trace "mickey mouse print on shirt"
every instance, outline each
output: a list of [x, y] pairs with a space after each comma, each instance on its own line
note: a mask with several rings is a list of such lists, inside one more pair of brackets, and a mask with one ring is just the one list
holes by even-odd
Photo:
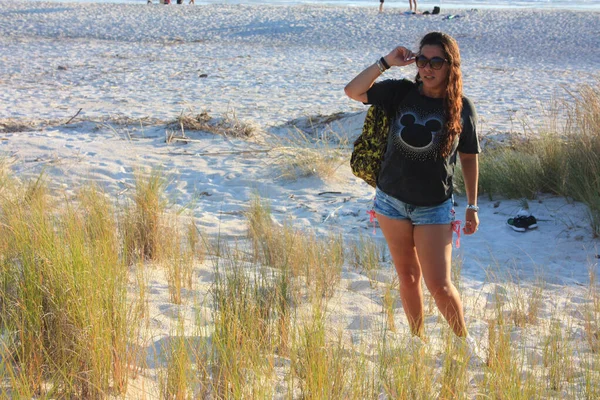
[[391, 130], [394, 145], [404, 156], [416, 161], [425, 161], [434, 159], [437, 155], [440, 147], [440, 137], [443, 127], [443, 117], [430, 113], [424, 116], [416, 110], [405, 110], [399, 113]]

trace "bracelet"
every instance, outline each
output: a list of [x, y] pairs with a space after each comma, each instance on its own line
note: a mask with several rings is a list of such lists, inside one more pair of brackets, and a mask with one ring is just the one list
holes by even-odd
[[386, 70], [379, 59], [378, 61], [377, 59], [376, 63], [377, 67], [378, 67], [381, 74], [383, 74], [385, 71]]
[[479, 207], [475, 205], [471, 204], [468, 204], [466, 208], [467, 209], [473, 210], [473, 211], [477, 212], [479, 211]]
[[385, 67], [386, 71], [388, 69], [390, 69], [390, 65], [385, 61], [384, 57], [381, 57], [380, 60], [381, 64]]

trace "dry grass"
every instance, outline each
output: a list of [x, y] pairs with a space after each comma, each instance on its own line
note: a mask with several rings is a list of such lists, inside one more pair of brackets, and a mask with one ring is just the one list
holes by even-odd
[[212, 117], [205, 111], [199, 114], [181, 114], [174, 122], [169, 125], [175, 129], [183, 131], [202, 131], [230, 137], [243, 138], [249, 138], [254, 136], [259, 132], [259, 128], [255, 125], [243, 122], [237, 119], [235, 112], [218, 119]]
[[38, 129], [42, 123], [41, 121], [35, 121], [19, 119], [3, 118], [5, 119], [0, 119], [0, 133], [13, 133], [29, 131]]
[[34, 119], [6, 118], [0, 119], [0, 133], [15, 133], [64, 126], [68, 121], [71, 125], [77, 122], [90, 122], [107, 127], [111, 127], [114, 125], [121, 127], [132, 126], [144, 126], [165, 124], [165, 121], [151, 117], [133, 118], [125, 115], [114, 114], [110, 115], [97, 117], [89, 117], [81, 115], [77, 115], [71, 122], [69, 116], [62, 119]]
[[277, 167], [279, 171], [279, 178], [293, 180], [314, 176], [324, 180], [328, 180], [335, 179], [335, 174], [338, 168], [347, 161], [347, 150], [345, 145], [341, 142], [330, 138], [326, 135], [322, 137], [315, 138], [298, 129], [288, 132], [287, 136], [281, 137], [271, 136], [267, 138], [268, 145], [272, 148], [272, 152], [275, 158], [274, 163]]

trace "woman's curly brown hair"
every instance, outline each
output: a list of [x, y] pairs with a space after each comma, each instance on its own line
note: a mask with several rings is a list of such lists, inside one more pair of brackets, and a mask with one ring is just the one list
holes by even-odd
[[[419, 50], [428, 45], [435, 45], [441, 47], [449, 66], [449, 72], [444, 100], [445, 122], [444, 130], [446, 133], [442, 139], [440, 155], [444, 158], [450, 154], [454, 146], [455, 141], [462, 131], [461, 118], [463, 103], [463, 90], [460, 54], [458, 44], [455, 39], [445, 33], [437, 32], [432, 32], [425, 35], [421, 40]], [[420, 83], [420, 76], [417, 72], [416, 81]]]

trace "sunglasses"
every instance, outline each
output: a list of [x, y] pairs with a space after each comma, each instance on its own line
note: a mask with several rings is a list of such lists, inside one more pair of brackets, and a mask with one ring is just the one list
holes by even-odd
[[423, 55], [418, 55], [416, 58], [416, 64], [418, 68], [424, 68], [429, 64], [432, 69], [436, 70], [440, 70], [447, 61], [446, 59], [439, 57], [434, 57], [430, 59], [426, 57]]

